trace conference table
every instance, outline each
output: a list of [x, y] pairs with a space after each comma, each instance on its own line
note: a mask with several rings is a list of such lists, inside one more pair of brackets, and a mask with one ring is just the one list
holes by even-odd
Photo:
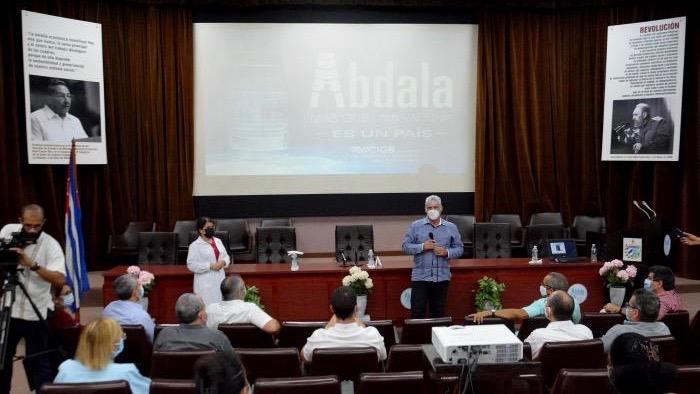
[[[521, 308], [539, 297], [539, 286], [547, 273], [555, 271], [566, 275], [570, 285], [577, 283], [585, 286], [588, 294], [586, 301], [581, 304], [581, 311], [599, 311], [605, 302], [605, 294], [602, 280], [598, 273], [601, 264], [588, 262], [528, 264], [528, 258], [503, 258], [499, 259], [456, 259], [450, 261], [452, 276], [446, 308], [446, 313], [458, 322], [463, 320], [464, 316], [475, 311], [474, 301], [479, 279], [488, 276], [507, 285], [502, 297], [503, 308]], [[304, 321], [328, 320], [332, 314], [329, 309], [331, 292], [341, 285], [342, 278], [347, 275], [349, 267], [340, 267], [331, 257], [301, 258], [299, 270], [292, 272], [290, 264], [233, 264], [226, 270], [227, 274], [240, 274], [248, 286], [255, 285], [259, 290], [262, 303], [269, 314], [281, 321], [299, 320]], [[410, 256], [382, 256], [383, 267], [374, 269], [367, 269], [374, 284], [374, 291], [368, 296], [367, 311], [372, 320], [391, 319], [396, 325], [402, 325], [403, 320], [410, 317], [410, 311], [402, 305], [400, 298], [403, 291], [410, 287], [410, 275], [413, 262]], [[141, 265], [141, 269], [155, 274], [155, 286], [149, 296], [149, 312], [157, 323], [176, 323], [175, 302], [181, 294], [192, 291], [193, 275], [185, 265]], [[125, 273], [127, 266], [121, 265], [104, 272], [103, 299], [104, 306], [116, 299], [112, 287], [113, 280]]]

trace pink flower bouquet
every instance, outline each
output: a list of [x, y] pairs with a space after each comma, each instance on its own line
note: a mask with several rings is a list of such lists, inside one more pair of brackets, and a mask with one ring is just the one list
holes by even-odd
[[127, 273], [136, 277], [138, 281], [142, 286], [144, 290], [144, 297], [147, 297], [152, 290], [155, 285], [155, 276], [151, 272], [139, 269], [140, 267], [131, 265], [127, 269]]
[[629, 265], [624, 269], [624, 263], [620, 260], [616, 259], [605, 263], [599, 270], [599, 274], [604, 278], [607, 283], [608, 287], [613, 286], [623, 286], [635, 278], [637, 274], [637, 268], [633, 265]]

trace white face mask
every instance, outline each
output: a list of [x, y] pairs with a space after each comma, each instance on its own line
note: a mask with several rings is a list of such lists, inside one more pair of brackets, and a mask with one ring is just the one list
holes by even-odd
[[69, 293], [67, 294], [62, 296], [63, 299], [63, 303], [65, 307], [69, 307], [75, 302], [73, 293]]
[[440, 216], [440, 210], [436, 209], [430, 209], [427, 211], [427, 215], [430, 220], [437, 220]]
[[652, 289], [652, 280], [648, 278], [644, 280], [644, 289], [651, 291]]
[[541, 297], [546, 297], [547, 295], [547, 288], [545, 286], [541, 285], [540, 285], [539, 289]]

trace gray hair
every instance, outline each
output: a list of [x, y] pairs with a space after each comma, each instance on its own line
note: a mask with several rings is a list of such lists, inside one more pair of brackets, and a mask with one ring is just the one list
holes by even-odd
[[568, 291], [568, 281], [565, 275], [557, 272], [550, 272], [547, 276], [550, 280], [549, 286], [555, 290], [559, 290]]
[[228, 301], [238, 299], [244, 299], [246, 290], [245, 289], [245, 283], [240, 275], [235, 274], [227, 277], [221, 282], [220, 288], [222, 295], [223, 301]]
[[649, 114], [650, 112], [650, 107], [648, 104], [644, 103], [638, 103], [635, 108], [640, 108], [642, 112]]
[[205, 306], [200, 296], [193, 293], [183, 293], [178, 299], [175, 307], [179, 322], [185, 324], [189, 324], [196, 320], [200, 312], [204, 310]]
[[429, 195], [425, 200], [425, 206], [427, 206], [431, 201], [435, 201], [436, 202], [440, 205], [442, 206], [441, 199], [439, 196], [435, 195]]
[[551, 308], [551, 315], [555, 321], [562, 321], [571, 320], [575, 307], [574, 300], [566, 291], [558, 290], [551, 294], [546, 304]]
[[127, 300], [131, 298], [132, 294], [138, 283], [136, 277], [130, 274], [124, 274], [115, 279], [113, 283], [113, 288], [116, 295], [119, 300]]
[[644, 289], [638, 289], [633, 293], [636, 303], [636, 307], [639, 311], [640, 315], [640, 321], [645, 322], [654, 322], [657, 320], [660, 308], [660, 302], [658, 296], [652, 292]]

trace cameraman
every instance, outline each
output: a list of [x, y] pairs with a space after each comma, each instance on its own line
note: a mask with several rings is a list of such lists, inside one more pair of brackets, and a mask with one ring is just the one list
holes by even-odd
[[[13, 238], [13, 233], [20, 232], [15, 238], [36, 242], [23, 247], [13, 247], [9, 249], [18, 254], [19, 262], [17, 276], [26, 289], [29, 296], [38, 308], [42, 318], [46, 319], [48, 310], [54, 310], [51, 291], [51, 286], [62, 287], [65, 282], [65, 258], [60, 244], [52, 237], [41, 231], [45, 222], [43, 207], [32, 203], [22, 208], [20, 224], [7, 224], [0, 231], [0, 239]], [[48, 328], [39, 319], [26, 296], [17, 285], [15, 293], [15, 300], [12, 308], [4, 367], [0, 375], [0, 394], [10, 393], [13, 359], [19, 340], [24, 337], [27, 356], [38, 355], [27, 359], [27, 374], [31, 388], [38, 390], [42, 384], [52, 380], [49, 355], [45, 353], [48, 349]]]

